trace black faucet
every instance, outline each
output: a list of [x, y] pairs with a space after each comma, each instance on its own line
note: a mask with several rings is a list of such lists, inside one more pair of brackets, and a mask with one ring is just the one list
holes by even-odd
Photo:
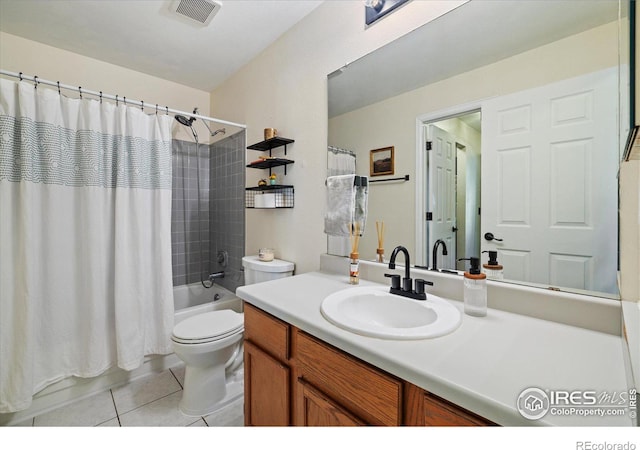
[[432, 266], [431, 270], [436, 271], [438, 271], [437, 264], [437, 253], [438, 247], [441, 243], [442, 245], [442, 252], [443, 256], [449, 255], [448, 254], [446, 243], [442, 239], [438, 239], [434, 244], [432, 254]]
[[391, 284], [390, 293], [418, 300], [426, 300], [426, 294], [424, 290], [425, 284], [429, 285], [433, 285], [433, 283], [422, 279], [416, 279], [416, 289], [412, 290], [412, 280], [410, 277], [410, 258], [408, 250], [402, 246], [397, 246], [393, 251], [390, 258], [389, 269], [395, 269], [395, 260], [398, 252], [403, 252], [405, 257], [405, 276], [402, 280], [402, 288], [400, 288], [400, 275], [390, 274], [385, 274], [385, 277], [391, 277]]

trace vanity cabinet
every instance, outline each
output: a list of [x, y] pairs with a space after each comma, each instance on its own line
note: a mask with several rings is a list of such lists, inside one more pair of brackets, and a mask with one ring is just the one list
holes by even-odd
[[290, 411], [290, 368], [288, 364], [289, 355], [288, 351], [290, 330], [289, 325], [246, 303], [244, 307], [245, 333], [244, 352], [245, 402], [244, 406], [245, 420], [245, 426], [285, 426], [291, 424]]
[[299, 329], [245, 302], [245, 425], [271, 426], [278, 425], [316, 426], [400, 425], [419, 426], [468, 426], [491, 425], [492, 423], [412, 384], [402, 380], [350, 355]]

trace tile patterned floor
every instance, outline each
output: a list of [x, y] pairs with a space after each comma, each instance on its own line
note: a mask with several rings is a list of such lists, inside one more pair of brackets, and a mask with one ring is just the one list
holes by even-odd
[[244, 426], [243, 397], [241, 397], [208, 416], [200, 417], [186, 416], [179, 411], [178, 404], [182, 395], [184, 376], [184, 366], [179, 366], [157, 374], [153, 374], [116, 388], [100, 393], [38, 416], [15, 425], [43, 427], [50, 426], [94, 426], [107, 427], [166, 426], [174, 427], [181, 426]]

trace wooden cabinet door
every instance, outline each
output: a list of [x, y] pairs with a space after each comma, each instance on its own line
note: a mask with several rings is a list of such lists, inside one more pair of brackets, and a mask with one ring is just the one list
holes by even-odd
[[405, 382], [404, 397], [404, 425], [413, 426], [489, 426], [496, 425], [488, 420], [425, 391], [409, 382]]
[[297, 397], [294, 407], [294, 413], [297, 419], [296, 423], [301, 426], [352, 426], [365, 425], [365, 423], [343, 408], [302, 379], [298, 377], [297, 384]]
[[402, 424], [402, 382], [386, 373], [306, 333], [296, 330], [295, 334], [295, 358], [297, 366], [297, 374], [331, 398], [337, 399], [344, 408], [361, 418], [369, 425], [380, 425], [397, 426]]
[[245, 396], [245, 426], [286, 426], [290, 424], [290, 369], [286, 366], [261, 350], [250, 342], [245, 341], [244, 346]]
[[441, 399], [429, 394], [424, 394], [424, 402], [425, 426], [485, 426], [492, 425], [492, 423], [478, 416]]

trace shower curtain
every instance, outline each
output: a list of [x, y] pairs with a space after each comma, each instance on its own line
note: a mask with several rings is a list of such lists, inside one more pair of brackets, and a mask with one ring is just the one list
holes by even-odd
[[334, 176], [352, 174], [356, 174], [356, 157], [355, 153], [351, 151], [329, 146], [328, 148], [327, 171], [327, 177]]
[[85, 99], [72, 99], [41, 86], [36, 89], [32, 83], [0, 80], [0, 414], [29, 408], [33, 394], [50, 384], [70, 376], [93, 377], [115, 365], [127, 371], [139, 367], [147, 354], [166, 354], [172, 351], [170, 336], [173, 325], [173, 305], [170, 230], [171, 200], [171, 116], [146, 114], [138, 108]]

